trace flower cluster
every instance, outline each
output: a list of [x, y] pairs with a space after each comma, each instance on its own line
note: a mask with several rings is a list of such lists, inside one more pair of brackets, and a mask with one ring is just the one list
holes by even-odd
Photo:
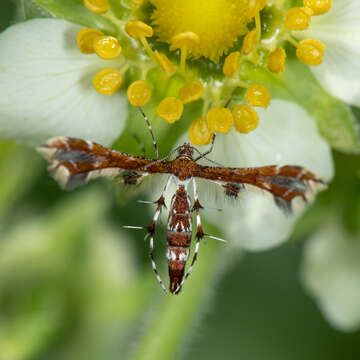
[[[127, 87], [127, 98], [132, 106], [144, 106], [150, 101], [152, 94], [151, 86], [146, 80], [146, 76], [153, 68], [160, 67], [166, 77], [178, 76], [182, 77], [175, 96], [167, 96], [158, 103], [156, 110], [157, 115], [169, 123], [177, 122], [182, 115], [185, 104], [203, 99], [202, 116], [193, 120], [189, 128], [189, 138], [194, 145], [208, 145], [216, 132], [226, 134], [234, 127], [239, 133], [246, 134], [256, 129], [259, 123], [259, 117], [254, 107], [268, 108], [271, 98], [268, 88], [261, 84], [252, 83], [241, 70], [242, 63], [250, 62], [259, 67], [266, 67], [271, 72], [277, 74], [285, 71], [286, 53], [281, 44], [287, 41], [296, 46], [296, 56], [307, 65], [320, 65], [325, 47], [319, 40], [308, 39], [297, 42], [290, 34], [291, 30], [304, 30], [309, 27], [311, 16], [322, 14], [330, 10], [331, 0], [319, 1], [304, 0], [304, 7], [290, 9], [284, 15], [284, 24], [270, 42], [263, 39], [262, 34], [261, 13], [267, 5], [267, 0], [238, 1], [231, 6], [225, 1], [198, 1], [195, 6], [193, 1], [174, 1], [152, 0], [153, 11], [144, 15], [144, 1], [132, 1], [132, 19], [126, 21], [117, 19], [111, 12], [111, 7], [107, 0], [84, 0], [84, 4], [91, 12], [108, 17], [121, 32], [139, 43], [133, 42], [130, 46], [139, 53], [149, 57], [148, 67], [142, 68], [141, 77]], [[93, 80], [94, 87], [100, 94], [111, 95], [120, 89], [123, 83], [124, 74], [130, 66], [137, 65], [137, 61], [123, 53], [121, 45], [116, 37], [105, 35], [98, 29], [88, 28], [79, 31], [77, 38], [78, 49], [84, 54], [96, 53], [100, 58], [107, 60], [119, 59], [117, 66], [103, 69], [96, 74]], [[219, 75], [226, 78], [220, 83], [199, 74], [195, 66], [186, 64], [190, 58], [197, 59], [201, 57], [223, 71]], [[167, 54], [156, 49], [159, 42], [168, 43]], [[240, 97], [233, 94], [240, 88], [246, 89]], [[234, 105], [233, 97], [238, 100]], [[145, 16], [148, 22], [142, 21]]]

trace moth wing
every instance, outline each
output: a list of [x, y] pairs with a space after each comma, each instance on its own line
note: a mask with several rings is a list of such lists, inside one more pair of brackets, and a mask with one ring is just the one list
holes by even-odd
[[94, 142], [75, 138], [65, 137], [56, 137], [48, 140], [46, 144], [39, 146], [37, 149], [50, 164], [49, 171], [62, 188], [66, 190], [71, 190], [86, 183], [92, 179], [102, 177], [113, 178], [117, 178], [123, 183], [127, 185], [138, 185], [147, 174], [143, 167], [155, 161], [151, 159], [146, 159], [119, 152], [102, 146]]
[[[292, 213], [296, 203], [296, 207], [300, 207], [311, 201], [316, 193], [326, 188], [326, 186], [323, 181], [310, 171], [298, 166], [285, 165], [287, 166], [270, 166], [251, 168], [233, 168], [205, 167], [200, 173], [199, 179], [210, 180], [212, 190], [214, 183], [219, 188], [215, 191], [211, 190], [212, 194], [215, 193], [217, 198], [228, 200], [233, 204], [238, 204], [241, 199], [241, 193], [245, 191], [252, 191], [261, 192], [272, 196], [276, 205], [287, 214]], [[221, 193], [217, 190], [222, 189]]]

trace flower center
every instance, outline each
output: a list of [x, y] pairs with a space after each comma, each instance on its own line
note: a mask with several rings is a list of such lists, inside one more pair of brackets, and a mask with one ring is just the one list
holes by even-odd
[[246, 11], [248, 0], [174, 0], [150, 0], [156, 8], [152, 16], [154, 25], [156, 26], [155, 32], [161, 41], [171, 43], [171, 39], [178, 34], [186, 32], [194, 32], [200, 39], [199, 45], [189, 51], [189, 55], [195, 58], [202, 56], [210, 59], [215, 62], [221, 55], [229, 50], [237, 40], [239, 36], [244, 35], [247, 31], [246, 25], [247, 21], [246, 16]]

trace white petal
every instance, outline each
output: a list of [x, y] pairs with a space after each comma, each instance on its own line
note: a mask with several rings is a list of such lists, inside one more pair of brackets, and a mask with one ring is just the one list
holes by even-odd
[[336, 223], [336, 219], [325, 226], [314, 235], [306, 244], [302, 266], [301, 276], [303, 284], [309, 293], [315, 297], [323, 314], [332, 325], [340, 330], [351, 331], [359, 328], [360, 324], [360, 244], [359, 239], [351, 238], [345, 231], [342, 226]]
[[[257, 110], [260, 118], [260, 126], [254, 131], [246, 135], [240, 134], [234, 130], [228, 135], [218, 135], [211, 158], [225, 166], [242, 167], [252, 167], [270, 165], [300, 165], [312, 171], [326, 181], [330, 180], [333, 175], [333, 165], [330, 149], [326, 142], [321, 138], [317, 130], [315, 121], [306, 112], [303, 108], [293, 103], [281, 100], [273, 100], [267, 110]], [[281, 243], [287, 239], [291, 232], [296, 216], [286, 216], [275, 206], [272, 196], [262, 193], [245, 192], [240, 195], [241, 206], [225, 210], [221, 213], [213, 213], [207, 212], [207, 216], [224, 231], [228, 240], [235, 244], [250, 250], [261, 250], [272, 247]]]
[[0, 138], [12, 138], [32, 144], [39, 143], [50, 137], [62, 135], [85, 138], [109, 145], [118, 137], [124, 127], [127, 114], [127, 107], [124, 95], [116, 94], [109, 96], [104, 96], [97, 93], [92, 85], [92, 79], [97, 72], [106, 67], [118, 66], [120, 62], [100, 60], [96, 55], [83, 55], [77, 50], [76, 37], [80, 27], [71, 23], [61, 20], [47, 19], [37, 19], [14, 25], [3, 32], [0, 37]]
[[360, 83], [358, 80], [360, 77], [360, 63], [358, 60], [360, 56], [360, 2], [352, 0], [334, 0], [333, 8], [326, 14], [312, 17], [310, 29], [304, 31], [294, 32], [294, 36], [299, 39], [306, 39], [310, 38], [319, 40], [326, 45], [323, 63], [316, 67], [310, 67], [317, 80], [321, 83], [326, 90], [334, 96], [350, 104], [360, 106]]

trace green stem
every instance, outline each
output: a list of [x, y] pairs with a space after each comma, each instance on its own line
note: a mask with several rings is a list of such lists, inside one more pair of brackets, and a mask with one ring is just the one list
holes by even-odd
[[215, 276], [218, 272], [218, 265], [226, 251], [225, 245], [212, 242], [206, 244], [202, 244], [200, 248], [199, 259], [195, 266], [191, 275], [184, 285], [182, 292], [176, 296], [171, 295], [163, 296], [161, 301], [159, 301], [145, 332], [136, 347], [136, 350], [130, 360], [172, 360], [178, 352], [188, 336], [192, 326], [203, 312], [204, 302], [209, 300], [209, 294], [214, 284]]

